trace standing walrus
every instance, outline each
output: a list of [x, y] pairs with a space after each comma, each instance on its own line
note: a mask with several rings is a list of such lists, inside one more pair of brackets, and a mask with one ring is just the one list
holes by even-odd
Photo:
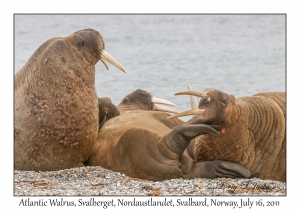
[[95, 65], [100, 59], [108, 69], [108, 62], [125, 72], [124, 67], [104, 50], [104, 42], [100, 33], [91, 29], [87, 29], [78, 31], [66, 37], [58, 37], [50, 39], [41, 45], [34, 53], [27, 62], [15, 75], [14, 87], [15, 91], [14, 141], [14, 168], [17, 170], [26, 170], [43, 171], [64, 169], [74, 167], [84, 166], [83, 162], [87, 160], [92, 146], [97, 136], [99, 124], [99, 120], [98, 99], [95, 87]]
[[215, 89], [208, 89], [204, 92], [186, 91], [177, 93], [174, 95], [181, 95], [185, 94], [197, 96], [202, 98], [197, 109], [187, 111], [174, 115], [169, 118], [190, 115], [197, 115], [192, 119], [197, 121], [212, 125], [220, 125], [222, 128], [220, 132], [220, 136], [216, 138], [210, 135], [204, 135], [197, 137], [194, 145], [189, 145], [189, 147], [194, 147], [194, 158], [196, 162], [212, 160], [218, 159], [230, 161], [241, 164], [252, 172], [259, 172], [262, 179], [270, 179], [282, 181], [286, 181], [286, 96], [285, 92], [269, 92], [261, 93], [248, 97], [243, 97], [237, 98]]

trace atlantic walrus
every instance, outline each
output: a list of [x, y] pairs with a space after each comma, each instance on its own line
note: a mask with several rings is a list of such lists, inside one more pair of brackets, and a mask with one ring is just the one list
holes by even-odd
[[100, 59], [108, 69], [108, 62], [114, 65], [122, 71], [126, 72], [125, 68], [115, 59], [104, 50], [104, 42], [100, 33], [91, 29], [87, 29], [78, 31], [66, 37], [56, 37], [49, 40], [42, 44], [33, 54], [26, 63], [14, 76], [14, 101], [15, 105], [14, 122], [14, 169], [19, 170], [48, 171], [83, 166], [83, 162], [87, 160], [92, 146], [97, 136], [99, 124], [98, 107], [98, 99], [95, 87], [95, 65]]
[[184, 122], [177, 118], [173, 119], [166, 119], [171, 115], [161, 111], [172, 112], [174, 111], [158, 105], [155, 103], [160, 103], [171, 104], [167, 102], [154, 97], [146, 91], [138, 89], [125, 97], [117, 107], [120, 114], [106, 122], [101, 129], [86, 165], [93, 166], [101, 166], [110, 170], [123, 173], [129, 176], [156, 181], [175, 178], [192, 178], [201, 177], [205, 178], [228, 177], [234, 178], [239, 177], [250, 177], [250, 172], [246, 169], [238, 164], [225, 161], [210, 161], [194, 164], [193, 159], [188, 156], [185, 150], [190, 141], [196, 136], [203, 134], [207, 134], [217, 136], [218, 132], [214, 130], [221, 126], [212, 126], [201, 124], [186, 125]]
[[112, 102], [110, 98], [106, 97], [102, 97], [98, 99], [99, 111], [99, 130], [98, 128], [99, 132], [105, 122], [114, 117], [120, 115], [120, 113], [118, 109]]
[[189, 147], [194, 147], [193, 151], [194, 158], [196, 162], [205, 161], [209, 161], [218, 159], [230, 161], [238, 163], [253, 172], [259, 172], [262, 179], [270, 179], [282, 181], [286, 182], [286, 96], [285, 92], [269, 92], [259, 93], [252, 96], [235, 98], [234, 96], [215, 89], [207, 89], [203, 92], [189, 91], [178, 92], [174, 95], [181, 95], [185, 94], [197, 96], [202, 98], [200, 101], [197, 109], [187, 111], [174, 115], [169, 118], [190, 115], [196, 115], [192, 120], [212, 125], [221, 125], [220, 137], [214, 137], [210, 135], [201, 135], [196, 138], [194, 145], [189, 145]]

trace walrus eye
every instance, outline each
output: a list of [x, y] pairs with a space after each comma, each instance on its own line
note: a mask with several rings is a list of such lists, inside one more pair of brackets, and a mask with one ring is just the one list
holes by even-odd
[[84, 45], [84, 40], [80, 40], [79, 42], [78, 40], [78, 45], [79, 47], [83, 47]]
[[126, 97], [122, 100], [122, 102], [127, 103], [131, 101], [130, 98]]

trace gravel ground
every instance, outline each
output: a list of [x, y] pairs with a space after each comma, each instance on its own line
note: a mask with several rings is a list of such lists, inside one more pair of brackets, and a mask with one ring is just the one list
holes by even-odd
[[165, 196], [176, 195], [183, 196], [202, 195], [206, 196], [225, 195], [250, 195], [259, 196], [257, 195], [267, 196], [271, 195], [282, 196], [286, 196], [286, 183], [272, 180], [263, 180], [255, 178], [251, 179], [238, 179], [220, 178], [212, 180], [199, 178], [190, 180], [182, 179], [175, 179], [156, 182], [141, 179], [131, 178], [123, 174], [114, 172], [100, 167], [82, 167], [50, 172], [14, 171], [14, 196], [60, 196], [112, 196], [116, 195], [129, 196], [134, 196], [138, 195], [147, 196]]

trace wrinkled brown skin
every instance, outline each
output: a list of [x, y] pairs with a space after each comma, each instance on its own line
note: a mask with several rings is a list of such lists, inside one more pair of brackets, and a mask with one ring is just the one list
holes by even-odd
[[[141, 90], [137, 90], [125, 97], [117, 107], [121, 114], [113, 118], [106, 122], [101, 129], [88, 161], [87, 165], [92, 166], [101, 166], [110, 170], [123, 173], [131, 177], [139, 178], [156, 181], [178, 178], [193, 178], [200, 177], [211, 178], [227, 176], [240, 177], [240, 173], [244, 177], [249, 177], [250, 173], [247, 169], [243, 168], [236, 164], [215, 161], [195, 164], [192, 158], [189, 157], [185, 149], [190, 141], [196, 136], [205, 133], [215, 133], [217, 136], [217, 131], [206, 125], [197, 125], [193, 126], [189, 125], [183, 125], [185, 123], [177, 118], [171, 119], [167, 119], [170, 115], [164, 112], [158, 111], [152, 111], [154, 106], [151, 95], [145, 91]], [[175, 139], [179, 141], [171, 141]]]
[[83, 166], [83, 162], [87, 160], [93, 144], [96, 139], [99, 125], [98, 106], [98, 99], [95, 87], [95, 64], [98, 62], [100, 53], [96, 46], [102, 41], [100, 45], [104, 47], [103, 39], [99, 32], [90, 29], [86, 29], [74, 33], [66, 37], [59, 37], [53, 38], [47, 41], [40, 46], [29, 59], [25, 65], [15, 75], [15, 88], [14, 151], [14, 169], [19, 170], [49, 171]]
[[[286, 96], [285, 92], [271, 92], [259, 93], [249, 97], [241, 97], [236, 99], [232, 96], [218, 90], [212, 89], [207, 92], [211, 99], [211, 101], [204, 114], [200, 118], [209, 123], [222, 125], [222, 130], [219, 137], [215, 137], [207, 135], [203, 135], [196, 137], [194, 148], [194, 157], [196, 162], [212, 160], [225, 160], [235, 162], [247, 168], [251, 173], [260, 172], [260, 179], [269, 179], [282, 181], [286, 182]], [[207, 107], [207, 99], [203, 98], [199, 103], [199, 108]]]

